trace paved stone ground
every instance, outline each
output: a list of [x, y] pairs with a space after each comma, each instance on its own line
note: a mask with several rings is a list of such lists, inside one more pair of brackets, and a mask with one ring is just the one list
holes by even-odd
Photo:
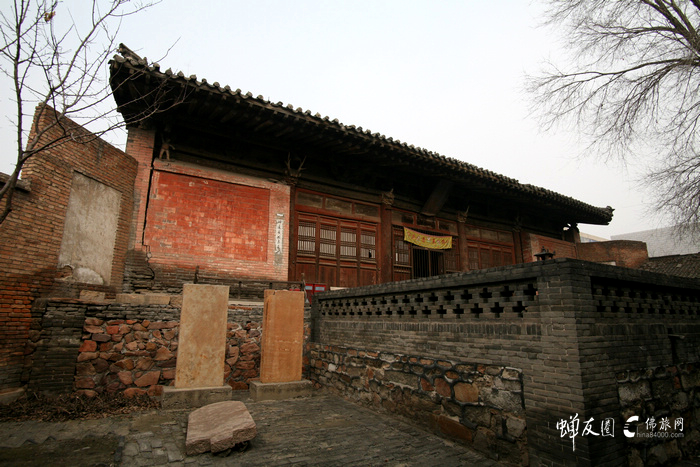
[[234, 451], [225, 456], [208, 453], [196, 456], [185, 457], [185, 442], [188, 411], [152, 411], [98, 420], [73, 421], [60, 423], [26, 422], [0, 422], [0, 465], [19, 466], [69, 466], [220, 465], [253, 466], [299, 465], [424, 466], [428, 465], [492, 467], [498, 464], [463, 446], [450, 442], [396, 419], [332, 396], [323, 395], [293, 400], [255, 402], [244, 400], [257, 425], [258, 434], [245, 451]]

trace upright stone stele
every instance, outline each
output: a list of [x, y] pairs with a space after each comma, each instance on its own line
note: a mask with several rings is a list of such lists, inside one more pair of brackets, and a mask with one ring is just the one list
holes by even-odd
[[260, 372], [260, 381], [251, 381], [250, 386], [251, 395], [255, 400], [276, 399], [283, 399], [304, 396], [310, 394], [311, 384], [309, 380], [302, 380], [302, 366], [304, 331], [304, 291], [265, 290], [264, 300]]
[[198, 284], [183, 284], [183, 299], [180, 320], [178, 348], [175, 379], [175, 387], [165, 387], [162, 406], [171, 408], [180, 407], [197, 407], [215, 402], [231, 399], [231, 388], [224, 384], [224, 373], [229, 287], [225, 286]]

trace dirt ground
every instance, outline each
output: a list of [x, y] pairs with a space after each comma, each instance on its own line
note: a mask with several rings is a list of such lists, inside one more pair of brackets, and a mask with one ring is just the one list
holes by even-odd
[[0, 421], [13, 421], [36, 420], [51, 422], [84, 419], [93, 419], [151, 409], [158, 408], [159, 403], [147, 396], [138, 396], [130, 398], [117, 394], [98, 395], [94, 397], [77, 396], [73, 394], [64, 395], [53, 397], [37, 394], [26, 394], [11, 404], [0, 405]]

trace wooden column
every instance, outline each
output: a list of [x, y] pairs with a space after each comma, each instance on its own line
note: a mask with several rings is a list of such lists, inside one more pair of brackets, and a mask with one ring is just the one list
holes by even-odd
[[289, 214], [288, 230], [289, 248], [288, 271], [287, 281], [295, 281], [301, 278], [295, 277], [296, 273], [296, 260], [298, 243], [296, 225], [296, 185], [299, 178], [289, 176], [291, 177], [286, 177], [284, 181], [289, 185], [290, 189]]
[[468, 213], [468, 209], [465, 211], [459, 212], [457, 216], [458, 224], [459, 252], [460, 264], [456, 267], [461, 271], [468, 271], [469, 269], [468, 243], [467, 239], [465, 223], [466, 223]]
[[393, 245], [393, 237], [392, 224], [393, 212], [392, 208], [394, 200], [393, 190], [389, 192], [382, 193], [382, 201], [380, 209], [380, 254], [378, 259], [379, 263], [379, 283], [385, 283], [393, 281], [393, 263], [392, 259]]

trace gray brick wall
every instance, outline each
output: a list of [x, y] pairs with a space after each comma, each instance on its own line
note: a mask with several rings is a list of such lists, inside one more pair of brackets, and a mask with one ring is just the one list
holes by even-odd
[[[312, 313], [313, 330], [312, 341], [317, 344], [423, 358], [515, 368], [522, 373], [528, 452], [531, 465], [619, 465], [627, 462], [629, 442], [623, 435], [616, 374], [622, 371], [700, 361], [700, 282], [568, 259], [558, 259], [489, 270], [328, 292], [316, 296]], [[562, 434], [557, 422], [576, 415], [581, 420], [593, 419], [598, 424], [609, 417], [616, 420], [614, 436], [577, 436], [575, 452], [571, 440]]]

